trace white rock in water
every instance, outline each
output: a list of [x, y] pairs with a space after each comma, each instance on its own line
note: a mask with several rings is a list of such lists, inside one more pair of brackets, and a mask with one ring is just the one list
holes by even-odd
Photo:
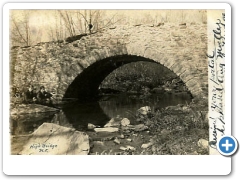
[[118, 135], [119, 138], [124, 139], [125, 137], [122, 133], [119, 137]]
[[130, 120], [126, 118], [125, 118], [121, 120], [121, 124], [122, 126], [126, 126], [130, 125]]
[[203, 139], [199, 139], [198, 144], [198, 146], [204, 148], [204, 149], [208, 149], [209, 143], [207, 140]]
[[113, 118], [103, 127], [116, 127], [120, 126], [120, 122], [121, 124], [120, 119], [121, 118]]
[[99, 145], [104, 146], [104, 142], [102, 141], [94, 141], [93, 143], [97, 145]]
[[120, 144], [120, 142], [118, 138], [115, 138], [114, 143], [119, 144]]
[[125, 151], [126, 149], [127, 151], [127, 148], [122, 146], [118, 149]]
[[88, 124], [88, 129], [90, 130], [92, 130], [97, 127], [93, 124], [89, 123]]
[[119, 128], [107, 127], [109, 128], [105, 127], [107, 128], [95, 128], [94, 131], [97, 132], [116, 132], [120, 129]]
[[123, 147], [122, 145], [119, 149], [124, 151], [128, 150], [135, 151], [137, 149], [133, 147], [128, 145], [129, 146]]
[[142, 144], [141, 148], [144, 149], [145, 149], [153, 145], [153, 143], [149, 142], [151, 143]]
[[165, 87], [164, 86], [164, 90], [168, 92], [170, 92], [172, 89]]
[[142, 107], [136, 111], [142, 115], [146, 115], [151, 112], [151, 108], [148, 106], [144, 106], [146, 107]]
[[125, 147], [129, 150], [135, 151], [136, 149], [133, 147], [128, 145], [128, 146]]
[[187, 112], [189, 112], [191, 109], [187, 106], [183, 106], [182, 109], [182, 111]]
[[126, 139], [127, 141], [132, 142], [132, 139]]

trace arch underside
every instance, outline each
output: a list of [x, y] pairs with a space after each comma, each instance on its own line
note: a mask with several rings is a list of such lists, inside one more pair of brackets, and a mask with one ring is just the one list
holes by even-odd
[[115, 56], [107, 58], [97, 61], [96, 62], [89, 66], [80, 73], [69, 86], [66, 91], [64, 98], [76, 98], [83, 101], [86, 100], [95, 99], [98, 94], [98, 90], [99, 86], [104, 79], [113, 71], [123, 65], [134, 62], [142, 61], [156, 63], [156, 65], [161, 65], [161, 64], [153, 60], [139, 56], [131, 55], [117, 55], [119, 56]]

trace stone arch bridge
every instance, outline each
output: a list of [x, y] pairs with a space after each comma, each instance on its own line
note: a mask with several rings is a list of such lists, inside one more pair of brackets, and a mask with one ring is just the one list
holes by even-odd
[[40, 43], [34, 46], [28, 47], [12, 47], [10, 56], [11, 58], [11, 83], [12, 87], [17, 87], [21, 90], [31, 84], [38, 88], [40, 85], [44, 85], [49, 91], [54, 92], [61, 98], [84, 98], [92, 96], [96, 94], [99, 86], [106, 76], [115, 69], [127, 63], [139, 61], [147, 61], [162, 64], [180, 77], [194, 97], [207, 100], [208, 92], [208, 73], [207, 69], [208, 65], [207, 58], [207, 28], [206, 24], [189, 24], [185, 25], [173, 24], [165, 24], [157, 27], [145, 25], [127, 26], [119, 26], [96, 33], [68, 39], [64, 41]]

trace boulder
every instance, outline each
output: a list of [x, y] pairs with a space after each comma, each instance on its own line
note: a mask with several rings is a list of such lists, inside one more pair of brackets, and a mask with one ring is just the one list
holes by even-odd
[[190, 155], [198, 155], [197, 151], [195, 151], [190, 153], [188, 154]]
[[152, 139], [150, 139], [150, 142], [145, 144], [142, 144], [141, 148], [145, 149], [152, 146], [154, 144], [154, 140]]
[[134, 131], [138, 132], [143, 131], [148, 129], [148, 127], [143, 124], [138, 124], [140, 125], [136, 125], [134, 128]]
[[127, 150], [135, 151], [137, 149], [135, 147], [127, 145], [127, 147], [126, 145]]
[[121, 124], [122, 126], [126, 126], [130, 125], [130, 120], [126, 118], [125, 118], [121, 120]]
[[120, 142], [118, 138], [115, 138], [114, 141], [114, 143], [119, 144], [120, 144]]
[[119, 127], [121, 123], [121, 121], [122, 119], [118, 117], [114, 118], [113, 118], [103, 127]]
[[102, 141], [93, 141], [93, 145], [105, 146], [104, 142]]
[[169, 92], [173, 91], [172, 90], [172, 89], [168, 87], [164, 87], [164, 91]]
[[186, 113], [191, 111], [190, 107], [189, 106], [181, 105], [183, 104], [179, 104], [176, 106], [169, 106], [164, 109], [166, 110], [175, 111], [179, 111], [186, 112]]
[[18, 154], [25, 155], [86, 155], [88, 154], [90, 149], [89, 142], [89, 138], [87, 134], [86, 133], [77, 131], [71, 128], [64, 127], [56, 124], [50, 123], [43, 123], [37, 130], [32, 133], [32, 137], [29, 140], [24, 146], [22, 151]]
[[127, 148], [122, 146], [118, 149], [125, 151], [126, 149], [127, 151]]
[[120, 129], [119, 128], [107, 127], [109, 128], [105, 127], [107, 128], [95, 128], [94, 131], [97, 132], [116, 132]]
[[164, 92], [164, 88], [160, 87], [161, 88], [154, 88], [150, 91], [153, 93], [160, 94]]
[[186, 106], [183, 106], [182, 109], [183, 112], [190, 112], [191, 111], [190, 107]]
[[209, 145], [209, 141], [208, 141], [204, 139], [199, 139], [198, 143], [198, 147], [200, 147], [204, 149], [208, 149]]
[[118, 138], [123, 139], [126, 137], [122, 134], [118, 136]]
[[121, 129], [125, 131], [128, 130], [134, 130], [135, 129], [135, 125], [130, 125], [126, 126], [122, 126]]
[[153, 145], [153, 143], [152, 142], [148, 142], [150, 143], [142, 144], [141, 148], [144, 149], [145, 149]]
[[119, 149], [125, 151], [127, 150], [134, 151], [137, 149], [132, 146], [127, 145], [126, 147], [121, 146]]
[[137, 110], [137, 114], [144, 115], [148, 115], [146, 114], [151, 113], [151, 108], [148, 106], [144, 106], [146, 107], [141, 107], [141, 108]]
[[89, 123], [88, 124], [88, 129], [90, 130], [92, 130], [97, 127], [93, 124]]
[[145, 124], [139, 124], [137, 125], [130, 125], [122, 127], [122, 130], [126, 130], [124, 131], [128, 130], [132, 130], [138, 132], [143, 131], [149, 128], [148, 127], [148, 126], [143, 125]]

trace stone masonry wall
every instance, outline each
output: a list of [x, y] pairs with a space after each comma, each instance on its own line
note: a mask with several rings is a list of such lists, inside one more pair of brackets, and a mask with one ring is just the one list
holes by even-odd
[[207, 69], [208, 65], [206, 56], [207, 52], [207, 28], [206, 24], [189, 24], [185, 25], [173, 24], [165, 24], [157, 27], [152, 27], [147, 25], [129, 26], [120, 26], [115, 28], [111, 28], [101, 32], [82, 37], [78, 40], [69, 43], [65, 42], [52, 42], [40, 43], [34, 46], [28, 47], [13, 47], [11, 50], [11, 83], [11, 87], [17, 87], [21, 90], [25, 90], [28, 85], [33, 84], [38, 89], [40, 85], [44, 85], [48, 91], [53, 92], [60, 98], [63, 97], [68, 87], [73, 81], [83, 70], [96, 62], [110, 57], [114, 57], [120, 55], [133, 55], [143, 57], [157, 62], [165, 66], [177, 74], [181, 78], [195, 98], [200, 98], [207, 101], [208, 91], [208, 74]]

